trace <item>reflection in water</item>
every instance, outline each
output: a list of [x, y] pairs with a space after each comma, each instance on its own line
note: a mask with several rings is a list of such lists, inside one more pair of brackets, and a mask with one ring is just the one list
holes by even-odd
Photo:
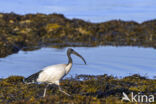
[[[146, 75], [150, 77], [151, 78], [156, 75], [156, 70], [155, 72], [156, 66], [155, 62], [156, 58], [156, 50], [149, 48], [128, 47], [114, 47], [109, 46], [105, 47], [96, 47], [92, 48], [80, 47], [75, 47], [74, 49], [82, 55], [86, 60], [88, 65], [84, 65], [81, 59], [73, 55], [73, 61], [74, 63], [71, 71], [68, 76], [79, 74], [89, 74], [93, 75], [106, 74], [118, 76], [125, 76], [133, 74], [137, 74]], [[48, 48], [43, 48], [35, 51], [31, 51], [27, 52], [21, 51], [18, 54], [14, 54], [9, 56], [5, 58], [0, 58], [0, 67], [1, 65], [0, 72], [0, 77], [7, 77], [11, 75], [21, 75], [26, 77], [33, 73], [37, 72], [38, 71], [47, 66], [55, 64], [63, 64], [68, 62], [67, 58], [66, 53], [67, 48], [62, 49]]]

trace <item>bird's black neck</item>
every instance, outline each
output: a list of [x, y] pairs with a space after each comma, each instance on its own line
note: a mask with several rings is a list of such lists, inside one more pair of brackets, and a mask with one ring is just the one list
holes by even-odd
[[72, 63], [72, 61], [71, 54], [68, 54], [67, 52], [68, 60], [68, 64]]

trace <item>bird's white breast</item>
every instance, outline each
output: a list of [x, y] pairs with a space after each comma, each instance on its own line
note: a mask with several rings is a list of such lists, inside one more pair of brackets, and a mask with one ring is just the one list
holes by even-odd
[[58, 81], [63, 78], [66, 74], [66, 69], [65, 71], [66, 65], [67, 64], [59, 64], [55, 65], [49, 66], [45, 68], [44, 68], [42, 72], [40, 73], [38, 78], [37, 81], [39, 82], [43, 82], [54, 83]]

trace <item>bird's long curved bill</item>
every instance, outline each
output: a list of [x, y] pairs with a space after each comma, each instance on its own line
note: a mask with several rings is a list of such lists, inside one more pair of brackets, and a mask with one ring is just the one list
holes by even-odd
[[74, 51], [73, 54], [74, 54], [82, 59], [86, 65], [86, 61], [85, 60], [81, 55]]

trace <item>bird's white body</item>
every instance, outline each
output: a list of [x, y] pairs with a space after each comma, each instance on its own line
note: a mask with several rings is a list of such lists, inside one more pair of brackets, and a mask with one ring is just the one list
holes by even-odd
[[44, 98], [46, 94], [46, 90], [48, 86], [49, 85], [54, 84], [58, 85], [59, 89], [59, 91], [60, 91], [69, 96], [70, 96], [70, 95], [61, 89], [60, 85], [60, 81], [64, 76], [68, 74], [71, 69], [72, 65], [72, 61], [71, 54], [74, 54], [81, 58], [84, 62], [86, 65], [86, 62], [82, 56], [73, 50], [74, 49], [69, 48], [67, 52], [68, 60], [68, 64], [61, 64], [53, 65], [46, 67], [40, 71], [36, 73], [32, 74], [32, 75], [25, 79], [25, 82], [37, 82], [35, 81], [40, 82], [47, 83], [47, 86], [45, 87], [43, 96]]
[[61, 80], [67, 73], [68, 75], [68, 73], [70, 70], [72, 66], [72, 63], [68, 63], [70, 64], [61, 64], [53, 65], [46, 67], [43, 69], [42, 70], [42, 71], [39, 75], [38, 79], [37, 77], [37, 82], [46, 82], [50, 84], [54, 84], [59, 85], [60, 78]]

